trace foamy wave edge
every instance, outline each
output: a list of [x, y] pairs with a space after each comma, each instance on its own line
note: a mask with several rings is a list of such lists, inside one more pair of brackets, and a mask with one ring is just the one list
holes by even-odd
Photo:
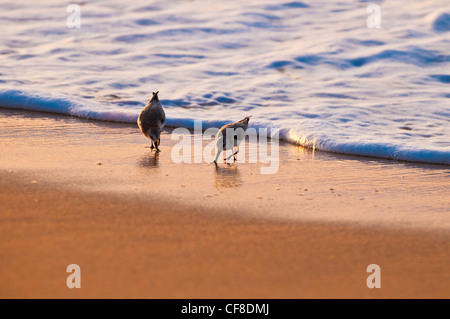
[[[298, 132], [296, 129], [280, 127], [271, 127], [279, 129], [279, 138], [293, 144], [317, 150], [343, 154], [372, 157], [412, 162], [450, 165], [450, 151], [446, 151], [416, 148], [388, 143], [380, 143], [342, 142], [334, 140], [328, 136]], [[26, 92], [14, 89], [0, 90], [0, 108], [18, 109], [68, 115], [86, 119], [104, 121], [128, 123], [136, 123], [139, 111], [134, 109], [126, 110], [113, 106], [104, 110], [98, 110], [98, 105], [93, 102], [61, 95]], [[200, 119], [188, 118], [178, 118], [168, 117], [166, 126], [173, 127], [183, 127], [193, 130], [195, 121]], [[230, 122], [221, 120], [202, 121], [203, 130], [209, 127], [220, 127]], [[254, 122], [251, 127], [271, 129], [270, 125], [265, 125], [264, 120]]]

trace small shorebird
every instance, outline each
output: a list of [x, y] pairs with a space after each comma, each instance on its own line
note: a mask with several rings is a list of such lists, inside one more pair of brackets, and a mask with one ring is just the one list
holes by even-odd
[[[217, 166], [217, 161], [220, 154], [223, 150], [233, 149], [237, 146], [237, 151], [226, 159], [227, 160], [233, 156], [236, 162], [237, 157], [236, 156], [239, 151], [239, 145], [245, 137], [245, 131], [247, 130], [250, 116], [240, 121], [223, 126], [218, 132], [216, 141], [217, 153], [214, 162]], [[229, 138], [227, 141], [227, 136]]]
[[138, 118], [137, 123], [143, 134], [152, 141], [151, 145], [151, 149], [156, 148], [157, 151], [160, 151], [158, 147], [160, 144], [160, 137], [161, 131], [164, 126], [166, 122], [166, 118], [165, 113], [162, 106], [159, 101], [158, 96], [159, 91], [153, 92], [153, 96], [141, 112]]

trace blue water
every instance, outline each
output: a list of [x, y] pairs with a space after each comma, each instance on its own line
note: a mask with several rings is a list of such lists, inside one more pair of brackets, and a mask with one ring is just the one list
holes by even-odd
[[[203, 120], [207, 126], [218, 126], [252, 115], [251, 126], [279, 128], [281, 137], [289, 142], [326, 151], [420, 162], [450, 164], [450, 3], [446, 0], [414, 2], [404, 0], [386, 1], [245, 1], [90, 1], [81, 5], [81, 28], [69, 29], [66, 24], [68, 3], [54, 0], [39, 2], [14, 2], [1, 0], [0, 21], [0, 107], [16, 108], [68, 114], [85, 118], [110, 121], [135, 122], [139, 112], [151, 96], [151, 92], [158, 90], [168, 118], [168, 125], [192, 127], [194, 120]], [[366, 7], [372, 3], [379, 4], [381, 11], [381, 28], [368, 29]]]

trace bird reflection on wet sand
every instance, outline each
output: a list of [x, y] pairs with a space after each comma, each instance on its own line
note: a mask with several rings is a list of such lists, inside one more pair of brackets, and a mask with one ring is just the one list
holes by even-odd
[[155, 152], [155, 153], [148, 155], [142, 157], [140, 161], [140, 165], [141, 167], [156, 168], [159, 166], [159, 152]]
[[242, 183], [242, 182], [239, 170], [238, 171], [238, 166], [228, 164], [222, 167], [216, 166], [215, 167], [215, 183], [216, 187], [228, 187], [226, 188], [237, 187], [243, 184]]

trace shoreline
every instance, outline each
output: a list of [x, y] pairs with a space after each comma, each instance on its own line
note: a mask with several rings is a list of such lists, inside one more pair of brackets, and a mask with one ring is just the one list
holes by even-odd
[[[260, 164], [219, 165], [218, 170], [209, 164], [174, 164], [169, 157], [173, 143], [167, 130], [162, 137], [160, 154], [157, 158], [144, 146], [150, 143], [130, 124], [100, 123], [64, 116], [36, 114], [28, 112], [0, 110], [0, 125], [5, 128], [0, 135], [3, 152], [0, 156], [0, 179], [2, 207], [0, 213], [0, 298], [346, 298], [448, 298], [450, 294], [449, 250], [450, 236], [448, 169], [435, 165], [409, 164], [319, 152], [280, 143], [279, 173], [266, 176], [259, 174]], [[82, 269], [82, 289], [70, 290], [65, 286], [65, 267], [76, 262]], [[382, 289], [366, 288], [366, 266], [378, 263], [382, 270]]]
[[[275, 174], [261, 175], [262, 163], [219, 164], [217, 168], [211, 163], [195, 163], [193, 146], [191, 157], [181, 156], [190, 163], [174, 163], [171, 152], [177, 140], [171, 140], [170, 130], [164, 130], [162, 137], [162, 153], [155, 154], [148, 148], [149, 140], [140, 133], [138, 128], [127, 124], [83, 120], [65, 115], [59, 116], [53, 115], [43, 116], [40, 112], [0, 111], [0, 125], [4, 124], [6, 131], [0, 138], [3, 142], [4, 154], [0, 158], [3, 168], [9, 170], [40, 172], [33, 179], [56, 184], [74, 191], [97, 191], [127, 194], [154, 195], [176, 204], [196, 206], [206, 209], [224, 208], [233, 213], [237, 212], [260, 218], [306, 221], [371, 224], [384, 227], [450, 229], [450, 219], [442, 216], [450, 206], [450, 191], [446, 189], [450, 168], [440, 165], [400, 162], [310, 150], [284, 142], [279, 144], [279, 171]], [[15, 117], [28, 123], [19, 128], [9, 117]], [[335, 204], [342, 210], [338, 216], [332, 211]], [[193, 134], [189, 132], [184, 137], [195, 143]], [[35, 127], [37, 136], [29, 133], [28, 127]], [[255, 145], [250, 143], [247, 147], [247, 156], [251, 147], [255, 151]], [[148, 188], [153, 182], [159, 187], [152, 189]], [[427, 201], [420, 200], [423, 194], [427, 195]], [[210, 142], [203, 140], [203, 148]], [[299, 206], [305, 209], [298, 213]], [[314, 215], [307, 210], [315, 210]], [[428, 213], [424, 220], [423, 212]]]
[[[393, 164], [400, 163], [415, 165], [434, 166], [439, 167], [450, 168], [450, 163], [440, 162], [429, 162], [389, 157], [385, 157], [374, 154], [357, 154], [328, 150], [317, 149], [315, 146], [303, 146], [290, 141], [284, 137], [279, 139], [280, 144], [287, 144], [293, 147], [301, 148], [313, 152], [317, 151], [337, 156], [337, 157], [341, 156], [364, 160], [377, 160]], [[25, 113], [45, 116], [46, 115], [50, 117], [54, 116], [59, 117], [64, 117], [77, 119], [84, 122], [95, 122], [113, 125], [121, 125], [135, 127], [136, 122], [125, 121], [107, 120], [96, 118], [90, 118], [79, 116], [75, 114], [57, 113], [44, 110], [30, 110], [25, 108], [5, 107], [1, 107], [0, 111], [18, 113], [23, 112]], [[169, 124], [165, 124], [165, 132], [171, 131], [174, 129], [179, 128], [179, 126], [172, 126]], [[187, 129], [192, 134], [196, 133], [194, 129], [185, 127], [181, 127]], [[219, 124], [216, 128], [219, 129], [224, 125]], [[175, 122], [180, 122], [180, 120], [175, 120]], [[203, 134], [206, 129], [202, 129]], [[268, 138], [270, 141], [270, 136]]]

